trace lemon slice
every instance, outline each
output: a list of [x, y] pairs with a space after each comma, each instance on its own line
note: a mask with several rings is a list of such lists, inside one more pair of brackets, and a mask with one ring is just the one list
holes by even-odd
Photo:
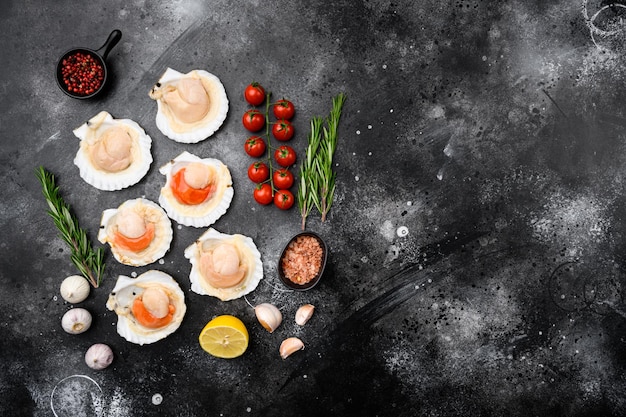
[[231, 315], [221, 315], [208, 322], [201, 332], [199, 338], [199, 342], [203, 350], [216, 357], [229, 359], [239, 357], [246, 351], [249, 341], [249, 335], [247, 329], [241, 320]]

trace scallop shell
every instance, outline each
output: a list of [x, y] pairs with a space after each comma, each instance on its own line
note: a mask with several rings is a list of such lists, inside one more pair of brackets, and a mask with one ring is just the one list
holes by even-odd
[[[85, 123], [73, 131], [74, 135], [80, 139], [80, 146], [74, 159], [74, 164], [79, 168], [80, 176], [89, 184], [100, 190], [108, 191], [121, 190], [137, 183], [146, 175], [153, 160], [151, 153], [152, 140], [137, 123], [129, 119], [114, 119], [107, 111], [102, 111]], [[121, 127], [129, 134], [132, 140], [131, 150], [132, 158], [131, 164], [123, 170], [118, 172], [109, 172], [101, 169], [93, 163], [90, 154], [90, 150], [99, 140], [104, 132], [113, 127]]]
[[[196, 143], [213, 135], [222, 125], [228, 112], [229, 102], [223, 85], [218, 77], [204, 70], [192, 70], [185, 75], [168, 67], [157, 83], [150, 92], [150, 97], [157, 101], [156, 125], [163, 134], [173, 140], [182, 143]], [[193, 123], [186, 123], [173, 118], [166, 110], [167, 105], [161, 98], [160, 91], [167, 86], [174, 86], [183, 77], [191, 77], [201, 79], [209, 96], [210, 108], [207, 114], [200, 121]]]
[[[217, 159], [209, 158], [202, 159], [188, 152], [184, 152], [158, 170], [166, 177], [166, 182], [161, 191], [159, 198], [159, 203], [167, 213], [170, 218], [181, 224], [198, 228], [210, 226], [218, 220], [226, 212], [230, 205], [234, 194], [231, 175], [227, 166]], [[217, 181], [216, 190], [211, 198], [199, 205], [187, 205], [178, 201], [171, 190], [171, 183], [173, 175], [181, 169], [192, 162], [200, 162], [215, 168]]]
[[[170, 220], [164, 210], [157, 204], [149, 200], [141, 198], [128, 200], [121, 205], [116, 209], [108, 209], [103, 212], [98, 236], [98, 240], [102, 243], [108, 243], [115, 258], [119, 262], [126, 265], [135, 266], [143, 266], [154, 262], [163, 257], [169, 249], [173, 236], [173, 232]], [[116, 218], [118, 212], [129, 207], [142, 215], [146, 220], [155, 224], [155, 235], [153, 240], [148, 247], [139, 252], [134, 252], [124, 248], [117, 247], [114, 242], [114, 229]]]
[[[230, 235], [219, 232], [213, 228], [209, 228], [206, 232], [201, 235], [194, 243], [185, 249], [184, 256], [189, 259], [192, 266], [190, 274], [191, 290], [200, 295], [208, 295], [216, 297], [223, 301], [229, 301], [243, 296], [254, 290], [263, 277], [263, 266], [260, 253], [251, 238], [238, 234]], [[219, 243], [219, 241], [224, 241], [235, 245], [247, 264], [248, 268], [247, 274], [241, 282], [235, 286], [230, 288], [216, 288], [210, 285], [204, 278], [200, 271], [200, 254], [202, 246], [205, 242], [210, 243]]]
[[[185, 297], [179, 285], [169, 274], [156, 270], [149, 270], [136, 278], [120, 275], [106, 303], [106, 307], [118, 315], [117, 330], [118, 334], [128, 341], [140, 345], [153, 343], [166, 337], [178, 329], [186, 312]], [[175, 309], [173, 320], [166, 326], [154, 329], [145, 327], [136, 320], [132, 313], [132, 304], [136, 297], [141, 295], [149, 287], [159, 287], [165, 290], [170, 300], [170, 304], [174, 305]]]

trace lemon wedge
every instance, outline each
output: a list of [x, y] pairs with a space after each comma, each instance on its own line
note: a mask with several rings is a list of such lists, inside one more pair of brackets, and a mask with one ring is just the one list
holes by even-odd
[[229, 359], [239, 357], [246, 351], [249, 341], [249, 335], [247, 329], [242, 321], [236, 317], [231, 315], [220, 315], [208, 322], [199, 335], [199, 343], [203, 350], [216, 357]]

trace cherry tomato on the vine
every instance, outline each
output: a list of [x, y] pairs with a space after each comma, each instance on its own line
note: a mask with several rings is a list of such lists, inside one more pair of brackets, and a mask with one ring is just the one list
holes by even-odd
[[253, 82], [245, 88], [244, 95], [245, 98], [248, 103], [254, 106], [259, 106], [264, 102], [265, 98], [265, 91], [263, 87], [257, 82]]
[[288, 167], [292, 165], [296, 162], [296, 153], [294, 149], [286, 145], [282, 145], [276, 149], [274, 153], [274, 157], [276, 161], [280, 166], [284, 167]]
[[294, 129], [291, 123], [287, 120], [278, 120], [272, 127], [272, 132], [275, 138], [280, 141], [288, 141], [293, 137], [294, 133]]
[[281, 168], [283, 169], [273, 171], [273, 182], [275, 187], [280, 190], [287, 189], [291, 188], [294, 183], [294, 177], [293, 173], [286, 168]]
[[267, 183], [257, 184], [254, 191], [253, 195], [256, 202], [260, 204], [265, 205], [270, 204], [273, 200], [272, 194], [272, 190], [271, 186]]
[[283, 210], [287, 210], [293, 206], [295, 199], [292, 193], [288, 190], [277, 190], [274, 196], [274, 204], [279, 208]]
[[250, 136], [246, 141], [244, 145], [245, 152], [250, 156], [255, 157], [261, 157], [265, 152], [266, 148], [266, 144], [263, 138], [256, 136]]
[[254, 162], [249, 166], [248, 171], [248, 176], [250, 180], [256, 183], [261, 183], [269, 178], [269, 168], [265, 163], [261, 162]]
[[253, 109], [248, 109], [244, 114], [242, 120], [244, 127], [248, 130], [252, 132], [257, 132], [261, 130], [265, 125], [265, 117], [259, 110]]
[[273, 113], [277, 119], [282, 119], [289, 120], [294, 117], [295, 112], [295, 108], [292, 102], [288, 100], [283, 98], [276, 103], [273, 107]]

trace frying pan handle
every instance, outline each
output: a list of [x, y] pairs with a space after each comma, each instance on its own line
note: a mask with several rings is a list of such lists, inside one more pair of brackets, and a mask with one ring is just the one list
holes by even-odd
[[114, 29], [110, 34], [103, 46], [99, 48], [96, 52], [102, 56], [103, 60], [106, 59], [109, 53], [114, 46], [121, 40], [122, 34], [120, 30]]

